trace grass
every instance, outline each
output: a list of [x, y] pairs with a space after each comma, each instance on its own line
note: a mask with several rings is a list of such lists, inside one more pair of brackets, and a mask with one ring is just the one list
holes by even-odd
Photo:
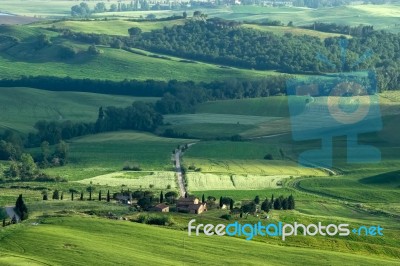
[[289, 33], [295, 35], [306, 35], [320, 38], [321, 39], [325, 39], [331, 37], [338, 37], [342, 35], [340, 34], [322, 32], [306, 29], [294, 27], [282, 26], [268, 26], [252, 24], [243, 24], [242, 26], [246, 28], [249, 28], [261, 31], [270, 32], [279, 35], [283, 35]]
[[400, 28], [396, 21], [400, 12], [400, 6], [397, 4], [375, 5], [354, 5], [334, 7], [327, 7], [316, 9], [289, 7], [281, 7], [277, 8], [273, 7], [241, 6], [234, 6], [211, 11], [209, 15], [215, 17], [221, 17], [226, 19], [230, 19], [254, 21], [265, 19], [276, 20], [280, 20], [286, 25], [289, 21], [293, 22], [295, 26], [309, 25], [317, 21], [321, 22], [343, 24], [355, 26], [360, 24], [369, 25], [373, 25], [375, 29], [383, 29], [395, 32], [399, 32]]
[[141, 28], [143, 32], [148, 32], [152, 30], [161, 29], [165, 27], [170, 27], [174, 25], [179, 25], [184, 24], [185, 20], [181, 19], [170, 21], [150, 21], [138, 22], [130, 21], [119, 19], [112, 19], [105, 21], [92, 20], [84, 21], [67, 21], [47, 22], [37, 23], [33, 26], [44, 27], [53, 27], [65, 29], [69, 29], [76, 32], [93, 33], [99, 34], [114, 35], [129, 36], [128, 29], [132, 27], [137, 27]]
[[[53, 46], [36, 51], [33, 48], [31, 43], [25, 42], [9, 49], [5, 51], [0, 51], [0, 78], [17, 78], [22, 76], [20, 69], [24, 69], [24, 75], [37, 76], [43, 75], [48, 76], [67, 77], [83, 79], [89, 77], [93, 79], [105, 79], [117, 81], [128, 79], [146, 80], [150, 79], [166, 81], [173, 80], [185, 81], [189, 80], [197, 82], [201, 81], [222, 80], [226, 80], [235, 77], [239, 79], [250, 78], [248, 79], [264, 78], [268, 75], [276, 73], [271, 71], [257, 71], [234, 68], [223, 68], [216, 65], [198, 62], [188, 63], [180, 58], [172, 57], [165, 57], [159, 58], [148, 56], [153, 54], [143, 52], [148, 55], [134, 53], [122, 50], [105, 47], [99, 47], [102, 51], [101, 55], [93, 56], [89, 55], [85, 52], [89, 46], [70, 42], [55, 37]], [[57, 45], [66, 44], [75, 48], [81, 52], [72, 59], [62, 60], [59, 59]]]
[[85, 179], [115, 172], [121, 170], [126, 162], [134, 162], [138, 164], [142, 170], [148, 171], [161, 170], [172, 170], [171, 152], [177, 145], [192, 142], [184, 139], [171, 139], [158, 137], [149, 133], [143, 133], [127, 131], [106, 133], [72, 139], [70, 143], [69, 162], [67, 166], [46, 169], [45, 172], [54, 175], [59, 175], [71, 181]]
[[[309, 265], [320, 265], [320, 263], [335, 264], [345, 261], [353, 264], [374, 265], [378, 263], [389, 265], [394, 264], [394, 260], [374, 256], [366, 258], [361, 255], [319, 250], [290, 247], [283, 247], [252, 241], [246, 241], [242, 239], [223, 237], [209, 237], [201, 236], [188, 238], [187, 232], [181, 232], [163, 228], [127, 222], [75, 216], [71, 217], [59, 217], [42, 219], [38, 226], [24, 224], [7, 228], [1, 232], [2, 242], [0, 246], [2, 253], [0, 259], [3, 265], [16, 262], [59, 265], [68, 261], [69, 265], [93, 264], [114, 265], [117, 257], [120, 264], [128, 264], [134, 263], [154, 265], [161, 263], [168, 265], [176, 265], [177, 263], [192, 264], [200, 263], [209, 265], [217, 262], [225, 264], [249, 264], [249, 257], [252, 265], [262, 265], [267, 260], [271, 265], [295, 264], [300, 255], [303, 262]], [[224, 253], [231, 254], [230, 256], [222, 256], [218, 247], [224, 247]], [[160, 242], [163, 247], [162, 252], [155, 252], [160, 246]], [[51, 242], [51, 249], [46, 248]], [[82, 256], [82, 254], [90, 254], [90, 256]], [[16, 242], [16, 238], [22, 240]], [[285, 261], [281, 260], [284, 255]]]
[[142, 176], [137, 176], [138, 172], [116, 172], [109, 174], [103, 175], [77, 181], [79, 183], [87, 185], [91, 183], [95, 185], [107, 186], [120, 187], [128, 187], [134, 189], [149, 189], [150, 187], [153, 189], [165, 189], [169, 187], [173, 189], [177, 188], [175, 174], [174, 172], [149, 172], [145, 173], [141, 172]]
[[282, 182], [285, 179], [290, 177], [288, 176], [271, 176], [249, 175], [223, 175], [196, 173], [188, 173], [187, 176], [188, 187], [189, 191], [220, 190], [248, 190], [268, 188], [275, 188], [282, 187], [278, 184]]
[[135, 100], [154, 101], [158, 98], [138, 98], [126, 96], [105, 95], [101, 94], [76, 92], [56, 92], [40, 90], [29, 88], [10, 88], [2, 87], [0, 90], [0, 128], [6, 129], [10, 128], [21, 132], [26, 133], [34, 131], [33, 125], [40, 120], [49, 120], [62, 121], [69, 120], [74, 121], [95, 122], [98, 115], [98, 110], [100, 106], [114, 106], [123, 107], [131, 105]]
[[289, 117], [288, 101], [286, 96], [275, 96], [273, 97], [258, 98], [248, 99], [244, 99], [224, 100], [208, 102], [201, 104], [196, 107], [196, 113], [204, 113], [241, 115], [246, 116], [252, 116], [275, 117]]

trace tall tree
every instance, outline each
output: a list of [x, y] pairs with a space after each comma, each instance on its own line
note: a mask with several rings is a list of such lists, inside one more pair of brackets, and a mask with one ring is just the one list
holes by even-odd
[[268, 213], [270, 209], [270, 204], [268, 200], [269, 199], [265, 199], [262, 204], [261, 206], [261, 210], [262, 210]]
[[21, 220], [26, 220], [28, 217], [28, 211], [27, 207], [24, 202], [22, 195], [21, 193], [17, 199], [14, 210], [15, 210], [16, 214], [17, 213]]
[[295, 209], [295, 201], [293, 195], [291, 194], [288, 198], [288, 209], [292, 210]]
[[161, 190], [160, 195], [159, 202], [162, 203], [164, 202], [164, 196], [162, 191]]
[[102, 194], [100, 189], [98, 199], [100, 202], [102, 199]]
[[257, 195], [254, 200], [255, 205], [256, 204], [259, 204], [260, 203], [260, 199], [258, 195]]
[[60, 197], [59, 193], [58, 189], [57, 191], [56, 189], [53, 193], [52, 198], [54, 200], [59, 200], [59, 195]]
[[206, 195], [202, 194], [202, 203], [205, 203], [205, 196]]
[[95, 190], [95, 188], [91, 185], [85, 189], [87, 190], [85, 191], [89, 192], [89, 199], [91, 202], [92, 198], [92, 194]]
[[107, 196], [107, 202], [110, 202], [110, 192], [108, 189]]

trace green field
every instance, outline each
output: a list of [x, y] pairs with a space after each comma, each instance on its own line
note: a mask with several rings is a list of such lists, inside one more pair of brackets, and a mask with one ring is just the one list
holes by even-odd
[[55, 27], [59, 29], [69, 29], [76, 32], [92, 33], [101, 34], [112, 35], [129, 36], [128, 29], [132, 27], [137, 27], [141, 28], [143, 32], [148, 32], [152, 30], [161, 29], [165, 27], [170, 27], [174, 25], [182, 25], [186, 21], [182, 19], [170, 21], [149, 21], [139, 22], [129, 21], [121, 19], [111, 19], [106, 21], [93, 20], [85, 21], [66, 21], [46, 22], [36, 23], [32, 26], [43, 27]]
[[5, 129], [13, 129], [24, 133], [28, 133], [34, 130], [33, 125], [40, 120], [45, 120], [64, 121], [69, 120], [73, 121], [96, 122], [99, 107], [113, 106], [124, 107], [128, 106], [137, 100], [146, 101], [154, 101], [158, 98], [138, 98], [126, 96], [105, 95], [101, 94], [76, 92], [56, 92], [40, 90], [29, 88], [10, 88], [2, 87], [0, 90], [0, 128]]
[[329, 33], [299, 28], [295, 27], [281, 26], [267, 26], [251, 24], [243, 24], [242, 26], [246, 28], [249, 28], [261, 31], [270, 32], [279, 35], [289, 34], [298, 35], [307, 35], [317, 37], [323, 39], [325, 39], [331, 37], [336, 37], [341, 36], [341, 34]]
[[[264, 78], [278, 73], [271, 71], [260, 71], [223, 67], [217, 65], [185, 60], [175, 57], [158, 55], [137, 49], [132, 49], [132, 52], [100, 46], [101, 54], [94, 56], [85, 53], [89, 46], [60, 38], [57, 33], [35, 26], [4, 26], [0, 28], [0, 34], [19, 38], [22, 42], [11, 47], [0, 47], [0, 78], [17, 78], [23, 75], [36, 76], [42, 75], [83, 79], [88, 77], [92, 79], [123, 80], [128, 79], [146, 80], [150, 79], [167, 81], [172, 80], [185, 81], [189, 80], [197, 82], [215, 80], [221, 81], [234, 77], [238, 79], [251, 78], [249, 79]], [[51, 46], [38, 50], [34, 50], [34, 43], [40, 32], [48, 35], [53, 43]], [[58, 56], [62, 45], [75, 48], [77, 53], [73, 58], [62, 59]], [[22, 74], [21, 69], [25, 69]]]
[[276, 20], [280, 20], [286, 25], [289, 21], [293, 22], [295, 26], [310, 25], [316, 21], [321, 22], [343, 24], [355, 26], [360, 24], [369, 25], [373, 25], [375, 29], [383, 29], [399, 33], [400, 27], [397, 22], [398, 17], [400, 13], [400, 7], [398, 4], [376, 5], [370, 5], [354, 5], [334, 7], [326, 7], [317, 9], [288, 7], [281, 7], [277, 8], [273, 7], [241, 6], [235, 6], [223, 8], [209, 12], [209, 16], [220, 17], [227, 19], [232, 19], [246, 21], [255, 21], [265, 19]]
[[121, 171], [126, 162], [133, 162], [139, 164], [140, 168], [147, 171], [162, 170], [172, 171], [171, 151], [178, 145], [193, 142], [192, 140], [162, 138], [148, 133], [141, 133], [128, 131], [105, 133], [73, 139], [70, 144], [69, 158], [70, 162], [67, 166], [45, 169], [45, 172], [54, 175], [59, 175], [69, 180], [80, 180], [114, 172]]
[[165, 172], [117, 172], [109, 174], [103, 175], [98, 176], [77, 181], [78, 183], [87, 185], [91, 184], [103, 186], [121, 187], [125, 186], [131, 189], [149, 189], [150, 187], [156, 189], [165, 189], [168, 187], [175, 189], [176, 187], [176, 180], [174, 172], [169, 172], [163, 171]]
[[[61, 265], [67, 263], [71, 265], [93, 264], [114, 265], [116, 257], [121, 264], [143, 264], [154, 265], [159, 264], [174, 265], [181, 263], [192, 265], [200, 263], [209, 265], [215, 263], [233, 264], [260, 265], [267, 261], [272, 265], [289, 265], [296, 264], [300, 255], [303, 262], [309, 265], [318, 265], [322, 263], [335, 264], [345, 261], [354, 264], [372, 265], [383, 264], [389, 265], [396, 264], [395, 260], [372, 257], [367, 258], [362, 255], [354, 255], [343, 253], [291, 247], [281, 247], [257, 242], [225, 237], [188, 237], [186, 232], [182, 232], [151, 226], [86, 217], [74, 217], [45, 218], [36, 226], [25, 224], [4, 230], [0, 233], [2, 240], [0, 261], [4, 266], [16, 263], [28, 263], [32, 265]], [[224, 253], [233, 255], [221, 256], [220, 250], [214, 247], [224, 247]], [[161, 252], [155, 250], [160, 250], [160, 242], [163, 247]], [[24, 239], [16, 243], [15, 239]], [[282, 256], [286, 258], [282, 262]], [[52, 243], [50, 249], [48, 244]], [[315, 256], [319, 258], [316, 262]]]
[[290, 176], [286, 175], [269, 176], [253, 175], [238, 175], [234, 174], [230, 175], [218, 175], [214, 174], [202, 173], [188, 173], [187, 176], [188, 184], [188, 188], [190, 192], [209, 190], [251, 190], [269, 188], [276, 188], [281, 187], [281, 183], [286, 179], [290, 178]]

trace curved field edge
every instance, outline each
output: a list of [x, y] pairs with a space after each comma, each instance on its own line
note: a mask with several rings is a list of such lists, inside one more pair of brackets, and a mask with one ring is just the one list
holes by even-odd
[[[338, 264], [344, 261], [353, 265], [395, 265], [398, 261], [375, 257], [364, 257], [360, 255], [294, 247], [273, 245], [236, 238], [222, 237], [207, 237], [203, 235], [196, 237], [188, 237], [186, 232], [139, 224], [123, 221], [114, 221], [97, 218], [72, 216], [74, 217], [64, 217], [44, 218], [39, 225], [22, 224], [15, 228], [0, 231], [1, 240], [0, 251], [7, 256], [2, 258], [5, 265], [25, 262], [29, 260], [37, 261], [39, 265], [62, 265], [67, 262], [71, 265], [93, 264], [113, 265], [117, 257], [120, 264], [142, 264], [155, 265], [161, 263], [165, 265], [175, 265], [180, 262], [187, 265], [220, 263], [225, 264], [230, 263], [252, 265], [297, 265], [300, 257], [305, 265]], [[17, 256], [22, 256], [20, 261]], [[162, 251], [159, 244], [163, 246]]]

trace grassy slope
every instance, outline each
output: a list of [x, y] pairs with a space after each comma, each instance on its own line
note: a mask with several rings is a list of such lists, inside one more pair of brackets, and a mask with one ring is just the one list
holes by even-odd
[[323, 39], [325, 39], [329, 37], [337, 37], [342, 35], [340, 34], [328, 33], [311, 30], [293, 27], [279, 26], [267, 26], [248, 24], [243, 24], [243, 27], [250, 28], [257, 30], [269, 32], [271, 32], [278, 35], [283, 35], [287, 33], [290, 33], [294, 35], [307, 35], [317, 37]]
[[70, 180], [79, 180], [113, 172], [120, 171], [126, 162], [137, 162], [143, 170], [151, 171], [156, 170], [172, 170], [171, 153], [174, 148], [179, 144], [194, 142], [191, 140], [162, 138], [148, 133], [140, 133], [129, 131], [107, 133], [91, 136], [87, 136], [74, 139], [70, 142], [70, 152], [69, 154], [70, 162], [67, 166], [47, 169], [45, 172], [55, 175], [59, 175]]
[[152, 21], [138, 22], [123, 20], [92, 21], [60, 21], [48, 23], [48, 22], [37, 23], [32, 26], [46, 27], [67, 28], [77, 32], [92, 33], [114, 35], [128, 36], [128, 29], [132, 27], [140, 27], [144, 33], [156, 29], [162, 29], [165, 27], [171, 27], [169, 26], [184, 24], [185, 21], [181, 19], [177, 20], [169, 21]]
[[400, 31], [400, 27], [395, 25], [400, 12], [400, 7], [397, 3], [392, 5], [359, 5], [345, 6], [329, 8], [329, 7], [317, 9], [299, 8], [294, 7], [290, 8], [286, 7], [278, 8], [266, 7], [238, 6], [234, 6], [210, 12], [210, 16], [215, 16], [228, 19], [247, 20], [259, 20], [267, 18], [273, 20], [279, 20], [286, 24], [292, 20], [295, 26], [307, 25], [311, 24], [315, 21], [332, 23], [345, 24], [356, 26], [360, 24], [368, 25], [372, 25], [377, 29], [384, 29], [396, 32]]
[[[60, 77], [85, 78], [117, 80], [131, 79], [144, 80], [150, 79], [161, 80], [191, 80], [196, 82], [203, 81], [231, 79], [233, 77], [240, 79], [249, 78], [263, 78], [268, 75], [277, 73], [270, 71], [256, 71], [233, 68], [223, 68], [217, 65], [197, 62], [188, 63], [177, 57], [157, 58], [150, 56], [154, 54], [141, 51], [144, 55], [106, 47], [99, 47], [104, 52], [97, 56], [91, 56], [86, 53], [88, 46], [68, 41], [58, 38], [56, 33], [35, 27], [25, 26], [15, 26], [1, 29], [2, 34], [16, 36], [22, 40], [22, 43], [11, 48], [0, 51], [0, 78], [15, 78], [24, 75], [30, 75], [34, 76], [43, 75], [55, 76]], [[33, 44], [37, 35], [42, 32], [53, 38], [53, 45], [37, 51], [33, 49]], [[64, 44], [75, 47], [80, 53], [71, 59], [65, 59], [61, 60], [58, 55], [58, 45]], [[25, 69], [22, 74], [20, 69]]]
[[11, 128], [26, 133], [34, 130], [33, 125], [40, 120], [55, 120], [59, 121], [68, 120], [77, 121], [94, 122], [97, 118], [99, 106], [117, 106], [122, 107], [129, 106], [134, 100], [153, 101], [157, 98], [138, 98], [126, 96], [105, 95], [101, 94], [74, 92], [56, 92], [46, 91], [29, 88], [3, 88], [0, 88], [0, 129]]
[[[93, 264], [114, 265], [117, 257], [120, 264], [143, 264], [154, 265], [162, 263], [166, 265], [175, 265], [180, 262], [189, 265], [200, 264], [210, 265], [215, 263], [230, 264], [265, 265], [266, 260], [271, 265], [292, 265], [298, 263], [299, 256], [306, 265], [335, 264], [345, 261], [354, 264], [372, 265], [383, 264], [392, 265], [395, 261], [350, 254], [290, 247], [282, 247], [234, 238], [222, 237], [208, 237], [202, 236], [188, 238], [187, 233], [156, 227], [124, 222], [92, 218], [71, 217], [46, 219], [39, 226], [22, 225], [12, 228], [8, 228], [0, 234], [2, 238], [0, 260], [3, 265], [11, 264], [15, 262], [60, 265], [68, 261], [69, 265]], [[221, 247], [224, 251], [225, 255], [221, 254]], [[160, 250], [160, 243], [164, 247]], [[16, 242], [15, 238], [21, 240]], [[81, 254], [91, 254], [86, 256]], [[284, 262], [281, 257], [285, 257]]]

